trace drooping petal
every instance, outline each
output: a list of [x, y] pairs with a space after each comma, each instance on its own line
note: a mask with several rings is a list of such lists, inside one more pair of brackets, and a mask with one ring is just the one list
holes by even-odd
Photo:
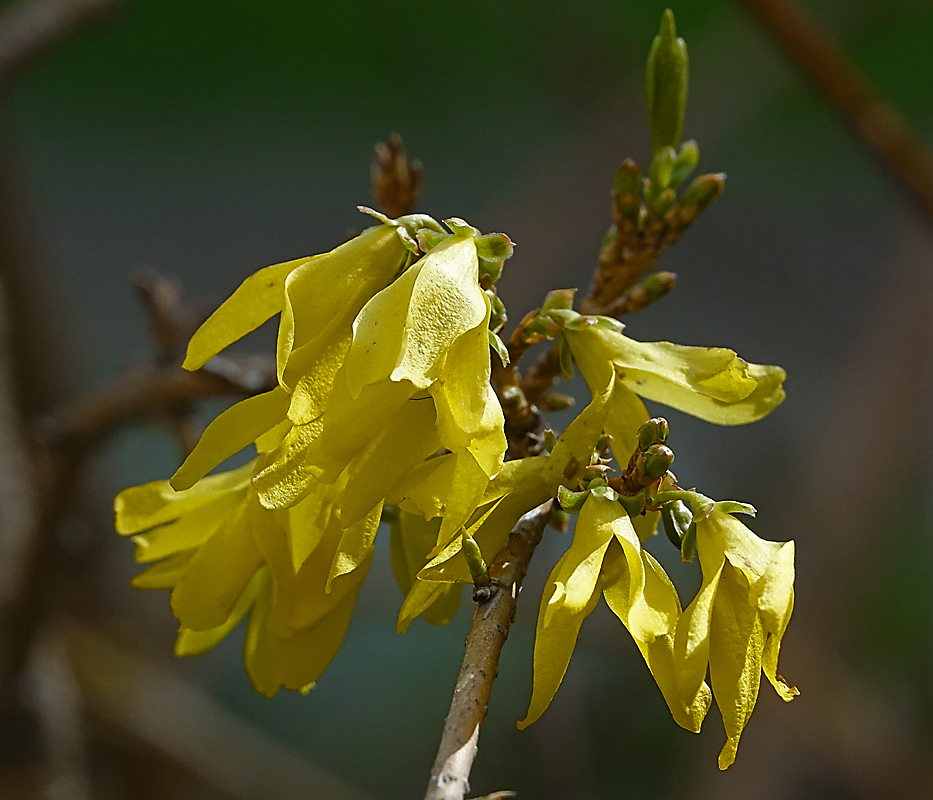
[[196, 551], [193, 549], [180, 552], [150, 566], [145, 570], [131, 579], [130, 584], [133, 588], [161, 590], [173, 588], [178, 582], [187, 570]]
[[197, 548], [212, 535], [240, 502], [245, 494], [244, 490], [224, 495], [214, 502], [194, 509], [173, 522], [142, 534], [135, 535], [132, 540], [136, 546], [133, 558], [140, 563], [149, 563], [163, 559], [176, 553]]
[[714, 347], [690, 347], [664, 342], [638, 342], [619, 332], [600, 326], [566, 326], [564, 333], [577, 361], [585, 356], [611, 360], [620, 379], [642, 397], [659, 402], [714, 423], [725, 425], [744, 424], [762, 418], [784, 399], [783, 382], [787, 374], [780, 367], [748, 364], [729, 349]]
[[174, 654], [178, 657], [199, 655], [214, 647], [228, 635], [240, 622], [252, 608], [264, 579], [263, 571], [257, 571], [236, 602], [230, 614], [224, 623], [214, 628], [202, 631], [195, 631], [182, 627], [179, 631], [175, 644]]
[[[620, 546], [610, 545], [605, 557], [602, 578], [603, 593], [608, 605], [631, 634], [678, 725], [697, 733], [712, 701], [712, 693], [704, 681], [698, 692], [686, 697], [680, 690], [675, 660], [673, 631], [659, 634], [647, 640], [636, 635], [639, 628], [643, 631], [645, 627], [633, 625], [632, 618], [633, 598], [631, 575], [625, 555]], [[675, 589], [659, 564], [647, 552], [641, 551], [645, 575], [644, 604], [660, 610], [659, 615], [672, 626], [680, 609]]]
[[613, 502], [591, 495], [587, 500], [577, 520], [572, 544], [553, 570], [543, 592], [536, 631], [534, 658], [533, 692], [526, 717], [516, 724], [521, 730], [536, 721], [548, 707], [567, 670], [583, 620], [591, 613], [599, 598], [599, 576], [604, 555], [614, 535], [618, 517], [610, 506], [617, 506]]
[[408, 380], [418, 388], [426, 389], [438, 378], [449, 348], [463, 333], [480, 325], [487, 313], [487, 300], [478, 283], [478, 262], [475, 243], [471, 236], [453, 236], [437, 246], [385, 290], [373, 298], [362, 310], [354, 322], [353, 343], [347, 356], [348, 382], [351, 396], [359, 395], [365, 385], [389, 378], [394, 381]]
[[757, 610], [748, 603], [748, 581], [742, 572], [729, 565], [723, 568], [712, 612], [710, 639], [710, 673], [713, 693], [723, 718], [727, 741], [719, 756], [719, 769], [727, 769], [734, 761], [741, 734], [750, 717], [756, 703], [761, 679], [764, 634]]
[[348, 527], [344, 526], [325, 586], [325, 591], [331, 591], [332, 583], [339, 577], [350, 573], [368, 564], [372, 557], [374, 543], [380, 522], [383, 504], [380, 500], [364, 517]]
[[679, 690], [681, 695], [687, 697], [694, 696], [699, 692], [707, 673], [710, 655], [710, 630], [712, 611], [722, 573], [722, 564], [710, 573], [704, 565], [703, 581], [696, 596], [683, 612], [676, 627], [674, 645]]
[[315, 257], [291, 273], [285, 283], [285, 300], [282, 322], [279, 329], [277, 361], [281, 378], [294, 351], [321, 337], [337, 339], [349, 334], [352, 321], [370, 298], [389, 284], [403, 262], [406, 252], [395, 227], [380, 225], [369, 229], [326, 254]]
[[420, 516], [400, 511], [396, 519], [390, 522], [390, 551], [393, 573], [405, 599], [399, 615], [397, 627], [399, 633], [405, 633], [413, 619], [420, 615], [433, 625], [446, 625], [459, 607], [462, 587], [446, 583], [428, 583], [417, 579], [417, 573], [426, 564], [428, 552], [436, 545], [440, 526], [440, 519], [426, 520]]
[[271, 391], [245, 399], [224, 411], [208, 425], [196, 446], [170, 480], [171, 487], [179, 491], [188, 489], [226, 459], [251, 444], [260, 436], [283, 420], [288, 406], [288, 395], [280, 386]]
[[305, 257], [299, 259], [270, 266], [260, 270], [247, 278], [223, 304], [202, 324], [189, 341], [186, 358], [183, 365], [186, 370], [197, 370], [228, 346], [254, 330], [283, 309], [285, 302], [284, 286], [290, 272], [313, 259]]
[[262, 564], [262, 555], [254, 544], [252, 530], [263, 512], [254, 498], [243, 501], [238, 509], [227, 517], [215, 533], [198, 549], [187, 570], [175, 586], [170, 600], [173, 612], [183, 626], [192, 630], [206, 630], [223, 624], [252, 577]]
[[248, 485], [254, 464], [252, 462], [237, 469], [207, 477], [190, 489], [178, 492], [171, 487], [168, 481], [156, 481], [122, 490], [114, 499], [115, 529], [122, 535], [136, 534], [173, 521], [197, 509], [213, 503], [223, 502], [224, 498]]

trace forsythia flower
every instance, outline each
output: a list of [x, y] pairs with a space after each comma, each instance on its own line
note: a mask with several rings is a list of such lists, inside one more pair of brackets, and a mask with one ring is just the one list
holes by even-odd
[[609, 605], [631, 634], [657, 682], [677, 723], [694, 732], [698, 731], [711, 701], [709, 688], [702, 681], [686, 695], [680, 696], [673, 660], [673, 635], [681, 610], [676, 590], [657, 561], [643, 549], [630, 517], [617, 500], [593, 490], [587, 498], [577, 520], [572, 543], [551, 574], [542, 596], [535, 641], [533, 692], [526, 718], [518, 723], [518, 728], [524, 728], [536, 721], [546, 709], [562, 681], [574, 649], [582, 622], [594, 610], [602, 590]]
[[759, 538], [725, 510], [729, 504], [717, 504], [706, 518], [697, 521], [696, 547], [703, 575], [701, 588], [678, 622], [675, 639], [678, 684], [685, 697], [704, 680], [708, 666], [714, 695], [721, 712], [728, 740], [719, 757], [719, 766], [723, 770], [733, 763], [741, 734], [755, 706], [762, 670], [782, 699], [789, 701], [798, 694], [797, 689], [788, 685], [776, 672], [780, 644], [793, 609], [794, 542], [769, 542]]
[[249, 615], [244, 655], [247, 672], [256, 690], [271, 698], [282, 687], [297, 690], [309, 689], [334, 657], [346, 633], [359, 588], [372, 562], [371, 543], [378, 525], [381, 507], [358, 524], [344, 529], [330, 496], [313, 495], [291, 509], [281, 511], [262, 508], [250, 483], [255, 461], [239, 469], [203, 478], [194, 488], [177, 493], [163, 480], [125, 490], [115, 498], [116, 530], [134, 538], [137, 561], [154, 564], [132, 581], [139, 588], [172, 589], [171, 607], [180, 624], [175, 655], [197, 655], [218, 644], [244, 617]]

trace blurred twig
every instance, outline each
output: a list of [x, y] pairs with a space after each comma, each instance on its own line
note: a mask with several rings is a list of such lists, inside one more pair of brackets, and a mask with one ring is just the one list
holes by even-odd
[[933, 222], [933, 159], [925, 142], [914, 132], [906, 119], [865, 78], [833, 42], [789, 0], [740, 0], [741, 4], [757, 19], [786, 55], [822, 92], [826, 98], [841, 114], [858, 138], [876, 157], [926, 215], [928, 221]]
[[468, 779], [476, 754], [480, 727], [485, 716], [493, 682], [498, 672], [499, 657], [515, 613], [518, 595], [531, 558], [541, 538], [553, 508], [553, 501], [549, 501], [523, 516], [512, 532], [507, 545], [496, 558], [489, 571], [493, 583], [498, 589], [490, 600], [478, 602], [466, 642], [464, 655], [436, 759], [424, 800], [462, 800], [469, 789]]
[[326, 798], [330, 800], [370, 800], [370, 796], [279, 746], [264, 733], [230, 714], [203, 691], [191, 686], [135, 650], [98, 631], [72, 624], [68, 630], [68, 645], [75, 673], [89, 715], [106, 726], [121, 749], [137, 749], [166, 759], [198, 777], [207, 787], [216, 788], [233, 800]]
[[423, 169], [420, 161], [408, 161], [401, 136], [394, 134], [384, 143], [379, 143], [375, 146], [371, 169], [371, 191], [379, 210], [392, 219], [411, 213], [421, 195], [423, 188]]
[[122, 5], [123, 0], [23, 0], [5, 8], [0, 17], [0, 92], [5, 91], [22, 71], [43, 55], [71, 37], [78, 31], [93, 24]]

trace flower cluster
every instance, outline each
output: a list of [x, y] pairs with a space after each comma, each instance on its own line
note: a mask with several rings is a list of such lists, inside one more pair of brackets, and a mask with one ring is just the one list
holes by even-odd
[[[476, 562], [492, 562], [521, 515], [554, 497], [578, 517], [570, 546], [553, 570], [541, 600], [535, 648], [533, 696], [522, 728], [545, 712], [567, 669], [582, 622], [602, 596], [635, 640], [677, 723], [697, 732], [715, 694], [729, 738], [719, 763], [728, 767], [755, 701], [761, 671], [786, 700], [796, 692], [777, 675], [777, 656], [793, 600], [793, 544], [762, 542], [730, 514], [749, 507], [714, 501], [679, 488], [671, 472], [666, 423], [650, 419], [641, 398], [657, 401], [717, 424], [744, 424], [761, 418], [783, 400], [783, 370], [746, 363], [731, 350], [639, 342], [625, 336], [617, 320], [579, 314], [571, 308], [572, 292], [541, 308], [537, 328], [557, 341], [565, 373], [578, 368], [590, 389], [591, 401], [541, 455], [508, 461], [503, 411], [490, 382], [492, 352], [505, 352], [495, 333], [503, 317], [494, 284], [513, 245], [503, 234], [484, 235], [459, 219], [446, 220], [447, 229], [422, 214], [391, 220], [376, 215], [381, 223], [328, 253], [268, 267], [247, 279], [192, 337], [184, 366], [193, 370], [278, 313], [277, 387], [241, 402], [216, 417], [172, 479], [127, 489], [115, 501], [117, 530], [134, 538], [137, 560], [150, 566], [133, 581], [137, 587], [171, 589], [171, 607], [180, 624], [176, 654], [193, 655], [212, 647], [248, 615], [244, 662], [254, 687], [269, 697], [281, 689], [308, 690], [341, 647], [382, 519], [389, 523], [393, 571], [405, 596], [397, 623], [403, 633], [417, 616], [444, 625], [457, 610], [463, 585], [476, 580]], [[642, 546], [660, 522], [688, 561], [697, 552], [703, 573], [702, 587], [685, 611], [666, 572]], [[223, 460], [253, 445], [258, 456], [238, 470], [213, 473]], [[622, 474], [610, 478], [610, 446]]]

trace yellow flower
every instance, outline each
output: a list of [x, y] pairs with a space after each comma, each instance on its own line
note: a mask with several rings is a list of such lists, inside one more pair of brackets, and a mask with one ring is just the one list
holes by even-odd
[[677, 626], [674, 645], [677, 662], [677, 679], [682, 695], [686, 696], [703, 682], [708, 667], [714, 696], [722, 714], [727, 740], [719, 756], [719, 769], [725, 769], [733, 763], [741, 734], [755, 706], [762, 670], [783, 700], [789, 701], [799, 693], [777, 674], [777, 664], [780, 645], [793, 608], [794, 542], [771, 542], [760, 539], [727, 511], [730, 504], [718, 504], [706, 518], [697, 520], [696, 547], [703, 574], [702, 585], [696, 597], [684, 612]]
[[[352, 338], [344, 360], [334, 376], [331, 390], [320, 415], [305, 415], [300, 383], [294, 388], [288, 415], [294, 426], [254, 481], [264, 505], [281, 508], [297, 501], [319, 483], [333, 483], [345, 470], [352, 474], [345, 495], [380, 496], [422, 460], [442, 446], [455, 454], [455, 476], [462, 507], [459, 513], [464, 520], [473, 511], [490, 477], [499, 471], [506, 447], [503, 415], [489, 382], [490, 360], [488, 340], [489, 300], [479, 286], [477, 247], [472, 235], [449, 236], [366, 304], [354, 320]], [[365, 511], [361, 500], [352, 498], [352, 518]]]
[[124, 490], [115, 499], [116, 526], [119, 533], [134, 536], [137, 561], [153, 565], [132, 581], [139, 588], [172, 589], [171, 607], [180, 624], [175, 655], [198, 655], [221, 641], [245, 616], [249, 615], [244, 656], [247, 672], [256, 690], [271, 698], [281, 688], [308, 690], [327, 667], [343, 640], [361, 583], [369, 568], [381, 504], [356, 525], [344, 526], [330, 494], [316, 494], [289, 510], [263, 509], [250, 482], [256, 461], [239, 469], [203, 478], [194, 488], [177, 493], [164, 480]]
[[602, 591], [610, 607], [631, 634], [657, 682], [677, 723], [694, 732], [698, 731], [711, 701], [709, 689], [701, 682], [687, 695], [681, 695], [674, 668], [673, 635], [681, 610], [676, 590], [656, 560], [643, 549], [631, 519], [617, 501], [597, 490], [589, 494], [578, 517], [572, 543], [553, 570], [542, 596], [535, 638], [533, 693], [526, 717], [517, 724], [521, 729], [535, 722], [548, 707], [562, 680], [570, 661], [583, 620], [594, 610]]

